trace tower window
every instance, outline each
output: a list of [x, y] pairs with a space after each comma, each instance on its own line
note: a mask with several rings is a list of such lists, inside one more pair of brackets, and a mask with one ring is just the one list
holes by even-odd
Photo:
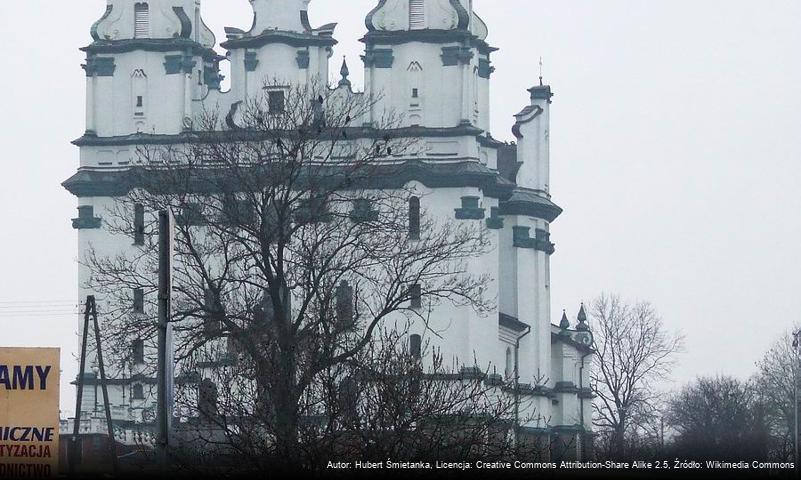
[[410, 29], [421, 29], [425, 28], [425, 0], [409, 0], [409, 21]]
[[149, 7], [147, 3], [136, 3], [134, 7], [135, 25], [135, 33], [134, 38], [149, 38], [150, 34], [149, 16]]
[[198, 398], [198, 412], [201, 419], [206, 420], [212, 419], [216, 415], [218, 406], [218, 387], [209, 379], [204, 379], [201, 383]]
[[144, 390], [143, 385], [139, 384], [135, 384], [132, 389], [132, 394], [131, 398], [135, 400], [144, 400], [145, 396], [144, 395]]
[[351, 327], [354, 319], [353, 298], [353, 289], [347, 281], [343, 281], [337, 288], [336, 293], [336, 311], [337, 319], [342, 327]]
[[222, 331], [222, 322], [224, 315], [224, 311], [219, 296], [211, 289], [206, 289], [204, 297], [204, 333], [207, 338], [215, 338], [221, 335]]
[[412, 197], [409, 201], [409, 233], [410, 239], [419, 240], [420, 236], [420, 201], [419, 197]]
[[422, 308], [422, 301], [421, 284], [413, 284], [410, 288], [410, 304], [411, 308]]
[[144, 313], [144, 292], [142, 288], [137, 288], [133, 290], [133, 309], [134, 313]]
[[268, 92], [268, 108], [270, 114], [277, 114], [284, 113], [285, 109], [285, 94], [282, 90], [277, 90]]
[[142, 339], [138, 339], [133, 342], [132, 349], [132, 355], [134, 364], [140, 365], [145, 363], [144, 358], [144, 342]]
[[136, 107], [141, 108], [144, 106], [143, 103], [143, 96], [139, 95], [136, 100]]
[[422, 344], [421, 340], [421, 336], [413, 333], [410, 337], [410, 355], [415, 359], [419, 359], [421, 356], [421, 348]]
[[134, 207], [134, 245], [144, 245], [145, 235], [144, 212], [144, 206], [140, 204], [136, 204]]

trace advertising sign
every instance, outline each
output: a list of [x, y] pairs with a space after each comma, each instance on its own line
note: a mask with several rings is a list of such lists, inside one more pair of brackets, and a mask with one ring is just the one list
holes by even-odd
[[49, 477], [58, 475], [59, 441], [59, 404], [60, 372], [59, 368], [60, 350], [56, 348], [0, 348], [0, 478], [24, 478]]

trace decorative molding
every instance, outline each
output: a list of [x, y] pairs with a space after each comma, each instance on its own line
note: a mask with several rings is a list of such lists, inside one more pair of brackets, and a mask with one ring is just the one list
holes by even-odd
[[310, 55], [308, 50], [298, 50], [297, 54], [296, 59], [297, 64], [300, 69], [308, 69], [310, 64]]
[[507, 314], [499, 313], [499, 326], [504, 327], [519, 333], [523, 332], [530, 328], [528, 324], [521, 322], [516, 318]]
[[229, 50], [247, 48], [257, 49], [270, 44], [283, 44], [298, 48], [305, 47], [332, 47], [338, 43], [335, 39], [326, 35], [317, 35], [311, 34], [277, 30], [271, 30], [255, 36], [245, 36], [233, 38], [221, 43], [221, 47]]
[[368, 48], [378, 45], [396, 45], [414, 42], [418, 42], [436, 44], [452, 44], [457, 43], [467, 48], [476, 48], [480, 54], [487, 55], [499, 50], [491, 46], [468, 31], [456, 30], [424, 29], [420, 30], [402, 31], [369, 31], [360, 41], [366, 44]]
[[134, 51], [163, 52], [181, 52], [187, 55], [198, 56], [203, 57], [204, 60], [211, 61], [219, 60], [225, 58], [220, 56], [212, 49], [204, 46], [190, 39], [182, 38], [181, 37], [168, 39], [150, 39], [146, 38], [118, 40], [99, 40], [86, 47], [79, 49], [89, 54], [111, 54], [128, 53]]
[[394, 63], [394, 59], [393, 50], [390, 48], [378, 48], [372, 49], [368, 48], [365, 54], [361, 57], [366, 67], [385, 68], [391, 68]]
[[499, 207], [491, 207], [490, 212], [491, 212], [490, 217], [486, 219], [486, 225], [488, 229], [497, 230], [503, 229], [504, 225], [504, 220], [500, 215], [500, 211]]
[[98, 29], [101, 23], [105, 21], [109, 17], [113, 10], [114, 6], [110, 4], [106, 6], [106, 10], [102, 17], [93, 24], [90, 30], [90, 33], [93, 39], [97, 41], [102, 40], [98, 32]]
[[441, 55], [443, 66], [455, 66], [461, 64], [469, 64], [474, 55], [471, 49], [467, 47], [451, 46], [442, 47], [442, 53]]
[[258, 52], [252, 51], [246, 51], [244, 58], [244, 64], [246, 72], [251, 72], [255, 71], [260, 61], [258, 59]]
[[197, 63], [192, 56], [184, 54], [182, 55], [166, 55], [164, 65], [166, 74], [168, 75], [184, 73], [185, 74], [189, 74], [193, 72], [193, 70]]
[[192, 33], [192, 23], [190, 19], [182, 7], [173, 7], [173, 11], [178, 17], [181, 24], [181, 31], [179, 37], [189, 39]]
[[86, 62], [82, 67], [85, 71], [87, 77], [97, 76], [98, 77], [109, 77], [114, 75], [116, 68], [114, 57], [100, 57], [93, 55], [88, 55]]
[[100, 229], [102, 224], [102, 219], [94, 216], [94, 211], [93, 206], [78, 206], [79, 216], [77, 218], [72, 219], [72, 225], [73, 229], [81, 230], [84, 229]]
[[455, 209], [455, 218], [458, 220], [483, 220], [485, 217], [485, 209], [479, 207], [480, 198], [476, 196], [466, 196], [461, 198], [463, 207]]
[[479, 65], [478, 74], [480, 78], [490, 79], [491, 75], [495, 72], [495, 67], [492, 67], [489, 59], [481, 58], [479, 60]]
[[524, 138], [520, 129], [521, 126], [530, 122], [541, 115], [544, 111], [539, 105], [530, 105], [525, 108], [519, 113], [515, 115], [517, 120], [512, 129], [512, 132], [518, 140]]
[[535, 191], [520, 188], [516, 188], [511, 197], [500, 203], [500, 211], [501, 215], [506, 216], [519, 215], [542, 219], [552, 223], [562, 213], [562, 209], [546, 198], [540, 195]]

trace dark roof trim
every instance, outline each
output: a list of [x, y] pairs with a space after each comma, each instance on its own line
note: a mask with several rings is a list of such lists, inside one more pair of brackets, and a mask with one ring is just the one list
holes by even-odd
[[201, 56], [205, 59], [209, 60], [213, 60], [222, 58], [212, 49], [206, 47], [195, 41], [185, 38], [174, 38], [170, 39], [136, 39], [114, 40], [97, 40], [88, 46], [80, 49], [88, 54], [109, 54], [126, 53], [138, 50], [154, 52], [187, 52], [193, 55]]
[[[431, 188], [441, 187], [448, 188], [473, 187], [481, 189], [489, 196], [509, 196], [514, 186], [505, 181], [495, 172], [475, 161], [468, 161], [449, 163], [424, 162], [419, 160], [412, 160], [392, 165], [377, 165], [362, 172], [354, 173], [340, 167], [329, 166], [330, 171], [322, 172], [320, 167], [315, 167], [315, 175], [346, 185], [343, 189], [400, 188], [412, 181], [418, 181]], [[110, 196], [124, 196], [133, 188], [144, 188], [156, 191], [163, 191], [165, 183], [159, 181], [158, 170], [150, 170], [143, 167], [134, 167], [129, 169], [112, 171], [92, 169], [82, 169], [61, 185], [77, 197]], [[217, 170], [209, 169], [187, 171], [190, 184], [188, 189], [196, 193], [218, 191], [224, 181]], [[257, 166], [252, 174], [258, 176]], [[172, 171], [172, 175], [178, 175], [178, 171]]]
[[286, 31], [274, 30], [276, 31], [266, 31], [261, 34], [254, 36], [245, 36], [237, 38], [233, 38], [222, 43], [221, 46], [226, 49], [258, 48], [268, 44], [285, 44], [294, 47], [307, 47], [311, 46], [330, 47], [336, 45], [338, 42], [330, 36], [324, 35], [315, 35], [307, 33], [301, 33]]
[[395, 45], [413, 42], [418, 42], [439, 44], [458, 43], [468, 46], [477, 48], [481, 54], [489, 55], [498, 49], [491, 46], [474, 35], [468, 30], [463, 29], [457, 30], [427, 29], [419, 30], [387, 31], [381, 31], [373, 30], [367, 33], [360, 41], [370, 46], [378, 44], [383, 45]]
[[[186, 143], [221, 141], [231, 136], [231, 132], [195, 132], [170, 135], [138, 133], [124, 136], [102, 137], [89, 133], [71, 142], [77, 146], [116, 146], [139, 145], [174, 145]], [[484, 131], [471, 125], [462, 125], [455, 127], [434, 128], [424, 127], [408, 127], [393, 129], [377, 129], [369, 127], [351, 127], [343, 129], [337, 129], [337, 132], [343, 131], [349, 139], [366, 138], [382, 138], [388, 136], [392, 138], [437, 137], [448, 137], [471, 136], [478, 137]], [[238, 139], [244, 140], [255, 141], [259, 139], [258, 131], [246, 137]], [[237, 131], [245, 136], [248, 132], [243, 130]], [[236, 137], [230, 140], [238, 140]]]
[[592, 348], [577, 342], [568, 336], [563, 336], [558, 333], [552, 332], [551, 335], [551, 344], [561, 342], [571, 346], [582, 352], [587, 353], [592, 353], [593, 349]]
[[516, 318], [507, 314], [499, 313], [499, 326], [507, 328], [519, 333], [523, 332], [530, 328], [528, 324], [521, 322]]
[[[521, 126], [530, 122], [541, 115], [544, 111], [540, 106], [532, 105], [527, 107], [519, 113], [514, 116], [518, 119], [517, 120], [512, 129], [512, 132], [517, 139], [524, 138], [520, 130]], [[533, 113], [530, 117], [526, 118], [525, 117]]]
[[517, 188], [507, 200], [500, 202], [500, 214], [504, 216], [511, 215], [520, 215], [543, 219], [549, 222], [553, 222], [563, 211], [561, 208], [547, 198], [542, 196], [537, 192], [532, 190], [521, 188]]

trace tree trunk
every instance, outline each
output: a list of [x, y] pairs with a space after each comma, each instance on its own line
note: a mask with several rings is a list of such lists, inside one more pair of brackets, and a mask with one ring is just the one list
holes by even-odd
[[613, 442], [613, 454], [617, 460], [623, 460], [625, 453], [625, 424], [623, 419], [621, 418], [620, 422], [616, 426], [614, 431]]

